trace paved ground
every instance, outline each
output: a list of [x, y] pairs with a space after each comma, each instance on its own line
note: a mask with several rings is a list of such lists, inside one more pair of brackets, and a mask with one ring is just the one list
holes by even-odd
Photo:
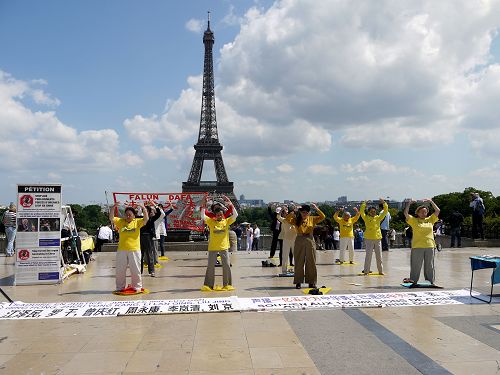
[[[500, 297], [491, 305], [481, 303], [442, 306], [256, 313], [193, 314], [134, 317], [0, 321], [0, 374], [78, 374], [93, 373], [116, 374], [368, 374], [500, 374]], [[198, 291], [203, 282], [206, 260], [206, 252], [167, 253], [171, 259], [157, 273], [157, 278], [144, 277], [144, 283], [152, 294], [130, 297], [116, 297], [109, 292], [114, 289], [114, 253], [98, 253], [85, 274], [72, 276], [63, 285], [43, 286], [12, 286], [14, 269], [11, 258], [0, 257], [0, 286], [15, 300], [26, 302], [86, 301], [92, 300], [193, 298], [212, 296]], [[335, 251], [318, 252], [319, 285], [333, 287], [332, 294], [407, 291], [398, 284], [408, 275], [409, 249], [383, 253], [386, 277], [358, 277], [364, 252], [356, 252], [356, 266], [332, 266]], [[233, 278], [236, 289], [232, 294], [242, 297], [296, 295], [302, 293], [292, 288], [291, 279], [275, 277], [278, 268], [262, 268], [259, 262], [267, 256], [265, 252], [239, 252], [233, 256]], [[463, 248], [436, 253], [437, 283], [448, 289], [468, 288], [470, 280], [469, 255], [493, 254], [500, 255], [500, 249]], [[487, 292], [488, 270], [474, 279], [480, 289]]]

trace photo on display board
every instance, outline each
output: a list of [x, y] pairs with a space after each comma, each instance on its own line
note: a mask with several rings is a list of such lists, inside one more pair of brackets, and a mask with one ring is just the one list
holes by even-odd
[[60, 231], [60, 219], [58, 218], [40, 218], [40, 222], [39, 229], [40, 232], [45, 231], [55, 232]]
[[19, 218], [17, 221], [17, 231], [20, 232], [37, 232], [38, 230], [38, 219], [36, 218]]

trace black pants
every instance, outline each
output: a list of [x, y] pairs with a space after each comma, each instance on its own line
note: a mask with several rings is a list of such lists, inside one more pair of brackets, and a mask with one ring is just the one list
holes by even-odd
[[259, 250], [259, 239], [261, 238], [257, 237], [254, 237], [252, 243], [252, 249], [250, 250]]
[[143, 271], [145, 260], [148, 266], [148, 274], [154, 273], [154, 258], [153, 251], [154, 251], [152, 235], [148, 233], [141, 233], [140, 237], [141, 253], [141, 274]]
[[456, 245], [459, 247], [461, 247], [461, 232], [460, 227], [454, 227], [456, 228], [451, 228], [450, 232], [451, 240], [451, 247], [454, 247], [455, 245], [455, 239], [456, 241]]
[[472, 217], [472, 235], [473, 239], [480, 237], [483, 241], [484, 239], [483, 226], [483, 215], [473, 212]]
[[160, 237], [158, 241], [161, 257], [165, 255], [165, 249], [164, 245], [165, 241], [165, 235], [160, 235]]
[[381, 229], [382, 237], [382, 251], [387, 251], [389, 250], [388, 235], [388, 230]]
[[101, 252], [102, 250], [102, 246], [104, 243], [108, 243], [111, 242], [107, 239], [102, 239], [98, 238], [96, 239], [95, 252]]
[[280, 252], [282, 251], [283, 243], [283, 241], [278, 239], [280, 232], [279, 230], [273, 230], [272, 242], [271, 243], [270, 257], [273, 258], [275, 254], [277, 247], [278, 243], [280, 246]]

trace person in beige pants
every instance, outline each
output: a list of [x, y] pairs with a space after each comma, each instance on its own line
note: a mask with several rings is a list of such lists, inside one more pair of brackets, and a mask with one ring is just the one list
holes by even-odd
[[277, 216], [277, 220], [281, 222], [281, 230], [278, 239], [283, 240], [282, 250], [280, 255], [282, 267], [282, 273], [284, 274], [288, 272], [288, 259], [290, 256], [290, 265], [293, 265], [293, 259], [294, 247], [297, 234], [295, 227], [285, 219], [288, 214], [288, 206], [283, 206], [281, 210]]

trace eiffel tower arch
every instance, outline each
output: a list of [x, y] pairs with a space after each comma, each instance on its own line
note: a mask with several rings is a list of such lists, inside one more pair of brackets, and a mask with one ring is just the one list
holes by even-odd
[[[238, 210], [239, 205], [235, 195], [233, 182], [229, 181], [224, 164], [221, 152], [223, 148], [219, 140], [216, 117], [213, 62], [213, 45], [215, 40], [214, 35], [210, 27], [210, 16], [208, 20], [207, 30], [204, 32], [203, 41], [205, 49], [204, 56], [203, 87], [199, 133], [197, 142], [194, 146], [195, 154], [189, 175], [187, 181], [182, 183], [182, 192], [206, 192], [212, 195], [227, 195]], [[213, 161], [215, 169], [216, 181], [201, 181], [204, 164], [206, 160]]]

